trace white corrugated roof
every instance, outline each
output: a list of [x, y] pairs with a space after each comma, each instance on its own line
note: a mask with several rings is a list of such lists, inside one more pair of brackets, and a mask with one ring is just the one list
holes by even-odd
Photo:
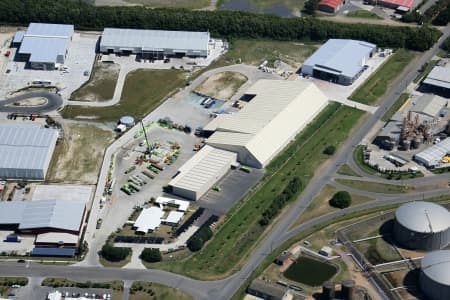
[[426, 161], [429, 166], [434, 166], [439, 164], [444, 156], [448, 153], [450, 152], [450, 138], [447, 138], [417, 154], [415, 154], [415, 157], [423, 161]]
[[161, 196], [157, 198], [155, 202], [159, 204], [166, 205], [170, 204], [171, 205], [175, 205], [179, 211], [187, 211], [188, 207], [189, 209], [190, 202], [188, 201], [170, 198], [168, 197], [161, 197]]
[[136, 231], [146, 233], [150, 230], [154, 230], [161, 225], [161, 218], [163, 217], [164, 213], [162, 209], [156, 206], [148, 208], [144, 208], [137, 219], [134, 225], [135, 228], [137, 228]]
[[55, 232], [48, 232], [50, 233], [38, 234], [35, 241], [37, 243], [56, 243], [63, 242], [66, 244], [76, 244], [78, 241], [78, 235], [71, 234], [67, 233]]
[[230, 161], [236, 161], [237, 154], [232, 152], [214, 148], [210, 146], [206, 145], [195, 155], [182, 166], [179, 170], [180, 173], [173, 179], [169, 183], [169, 185], [192, 190], [199, 190], [211, 181], [211, 178], [219, 179], [217, 176], [218, 171], [222, 170], [226, 166], [230, 167]]
[[450, 67], [439, 66], [435, 66], [431, 71], [423, 82], [423, 83], [436, 86], [445, 88], [450, 89]]
[[166, 218], [167, 219], [164, 219], [165, 222], [170, 223], [176, 224], [180, 222], [180, 221], [184, 215], [184, 212], [175, 211], [171, 211]]
[[39, 23], [30, 23], [26, 33], [27, 36], [32, 36], [53, 37], [68, 38], [73, 34], [74, 30], [74, 26], [69, 24], [61, 24]]
[[27, 202], [23, 201], [0, 201], [0, 224], [20, 224], [23, 218], [23, 213], [25, 209]]
[[58, 136], [58, 131], [54, 129], [50, 129], [37, 125], [0, 124], [0, 169], [4, 168], [17, 169], [42, 169], [51, 156], [54, 145]]
[[429, 116], [433, 118], [438, 116], [440, 112], [447, 103], [448, 101], [442, 97], [430, 94], [426, 94], [418, 99], [415, 104], [412, 108], [411, 110], [415, 112], [424, 114]]
[[100, 43], [100, 47], [142, 48], [147, 51], [153, 50], [158, 51], [165, 49], [204, 51], [208, 51], [208, 44], [210, 37], [208, 32], [171, 31], [159, 30], [122, 29], [114, 28], [105, 28]]
[[222, 116], [219, 122], [215, 122], [216, 131], [208, 138], [207, 143], [218, 147], [229, 145], [245, 147], [263, 166], [300, 130], [327, 104], [328, 99], [311, 81], [258, 80], [245, 94], [256, 95], [242, 110], [235, 114]]

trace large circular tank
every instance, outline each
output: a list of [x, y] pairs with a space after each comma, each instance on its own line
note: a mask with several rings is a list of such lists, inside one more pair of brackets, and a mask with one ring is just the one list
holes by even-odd
[[321, 299], [324, 300], [330, 300], [334, 299], [335, 295], [335, 283], [331, 281], [325, 281], [327, 282], [323, 283], [322, 290], [322, 295]]
[[450, 299], [450, 250], [442, 250], [438, 251], [435, 251], [428, 254], [421, 260], [421, 270], [419, 283], [422, 291], [430, 300], [437, 300]]
[[356, 285], [354, 280], [345, 280], [342, 282], [341, 289], [342, 299], [345, 300], [352, 300], [354, 299], [355, 289], [355, 285]]
[[133, 127], [135, 125], [135, 121], [133, 117], [129, 116], [124, 116], [120, 118], [120, 124], [122, 124], [128, 127]]
[[429, 202], [417, 201], [405, 204], [398, 208], [395, 214], [395, 219], [393, 231], [395, 241], [402, 246], [409, 249], [420, 250], [437, 250], [445, 248], [450, 243], [450, 213], [445, 207]]

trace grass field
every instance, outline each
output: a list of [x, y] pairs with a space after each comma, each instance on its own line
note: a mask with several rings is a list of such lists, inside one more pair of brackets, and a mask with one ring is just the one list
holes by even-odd
[[414, 57], [413, 53], [404, 49], [399, 49], [373, 74], [350, 96], [351, 99], [365, 104], [374, 104], [385, 94], [389, 86], [392, 85], [395, 80]]
[[[333, 207], [329, 205], [329, 201], [332, 197], [338, 190], [334, 187], [330, 185], [325, 185], [321, 191], [314, 199], [306, 209], [291, 227], [292, 228], [318, 216], [326, 214], [340, 209]], [[375, 200], [372, 198], [363, 196], [355, 194], [350, 193], [352, 200], [352, 206]]]
[[102, 163], [104, 149], [114, 140], [115, 134], [110, 130], [91, 125], [81, 125], [72, 123], [68, 123], [64, 128], [64, 139], [57, 144], [47, 175], [47, 180], [52, 182], [79, 183], [95, 184], [97, 181], [98, 173]]
[[[304, 6], [305, 0], [245, 0], [251, 7], [261, 10], [265, 9], [270, 8], [276, 5], [283, 5], [287, 8], [291, 10], [297, 11], [302, 10]], [[230, 1], [231, 0], [219, 0], [217, 3], [217, 7], [220, 8], [224, 4]]]
[[85, 101], [104, 101], [111, 100], [114, 94], [114, 90], [117, 82], [120, 67], [116, 64], [111, 64], [101, 63], [96, 65], [93, 69], [90, 80], [85, 84], [81, 87], [72, 93], [70, 100]]
[[244, 63], [252, 65], [259, 65], [266, 59], [271, 67], [276, 60], [281, 60], [295, 68], [301, 67], [301, 64], [321, 45], [315, 44], [307, 44], [296, 42], [278, 41], [259, 39], [235, 39], [230, 42], [230, 48], [228, 52], [214, 63], [213, 66], [220, 66], [237, 63], [240, 58], [243, 64]]
[[378, 264], [383, 263], [400, 260], [402, 259], [401, 255], [398, 252], [392, 245], [382, 238], [377, 238], [366, 241], [356, 243], [355, 245], [364, 255], [371, 264]]
[[128, 74], [124, 86], [120, 103], [114, 106], [102, 107], [93, 107], [68, 105], [61, 111], [61, 115], [65, 118], [72, 118], [79, 119], [88, 118], [96, 121], [109, 122], [116, 122], [122, 115], [130, 115], [134, 117], [138, 120], [142, 118], [157, 107], [167, 96], [174, 92], [185, 84], [186, 80], [184, 72], [179, 70], [144, 70], [140, 69]]
[[352, 11], [345, 15], [348, 17], [354, 18], [358, 18], [375, 19], [377, 19], [381, 20], [382, 18], [374, 13], [371, 12], [366, 10], [354, 10], [356, 11]]
[[383, 121], [389, 121], [394, 114], [404, 105], [409, 98], [411, 96], [407, 93], [402, 93], [398, 99], [396, 101], [391, 107], [383, 116], [381, 119]]
[[218, 231], [215, 236], [202, 250], [183, 262], [171, 262], [161, 263], [157, 266], [174, 272], [183, 273], [196, 278], [209, 279], [222, 278], [235, 271], [248, 255], [258, 241], [263, 235], [265, 228], [261, 227], [258, 222], [262, 213], [272, 202], [273, 196], [281, 192], [294, 174], [302, 179], [301, 190], [306, 186], [318, 168], [329, 156], [323, 154], [323, 150], [329, 145], [338, 146], [347, 139], [350, 131], [364, 113], [362, 112], [336, 103], [332, 103], [322, 111], [320, 115], [277, 157], [273, 161], [266, 169], [266, 175], [261, 185], [232, 208], [226, 218], [226, 222]]
[[194, 298], [187, 294], [177, 289], [162, 285], [154, 283], [149, 282], [135, 281], [130, 290], [129, 300], [145, 300], [152, 299], [175, 300], [193, 300]]
[[407, 186], [399, 185], [395, 185], [373, 182], [354, 180], [340, 179], [336, 179], [336, 183], [337, 182], [352, 188], [365, 191], [377, 193], [385, 193], [389, 194], [406, 193], [412, 189], [411, 187]]
[[195, 90], [195, 91], [200, 93], [204, 95], [210, 96], [217, 99], [228, 100], [234, 95], [237, 91], [248, 79], [245, 75], [235, 72], [226, 71], [218, 74], [213, 75], [201, 83]]
[[348, 164], [345, 164], [341, 166], [341, 167], [337, 172], [338, 174], [357, 177], [363, 177], [360, 175], [351, 168]]
[[210, 0], [86, 0], [89, 2], [95, 2], [95, 5], [101, 6], [104, 5], [122, 6], [135, 5], [143, 5], [148, 6], [154, 8], [166, 7], [173, 8], [200, 9], [206, 7], [210, 4]]
[[337, 268], [333, 265], [321, 262], [307, 257], [301, 256], [286, 270], [284, 274], [288, 279], [311, 286], [318, 286], [333, 277], [337, 272]]
[[112, 289], [113, 291], [112, 296], [112, 300], [122, 300], [123, 282], [117, 280], [108, 282], [94, 283], [89, 281], [87, 282], [78, 282], [62, 278], [53, 278], [49, 277], [51, 278], [46, 278], [42, 281], [41, 286], [47, 286], [56, 288], [61, 287], [68, 287], [91, 288], [97, 288]]

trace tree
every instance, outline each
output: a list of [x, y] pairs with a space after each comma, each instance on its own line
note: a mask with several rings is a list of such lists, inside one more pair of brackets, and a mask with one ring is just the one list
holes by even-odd
[[336, 147], [332, 145], [329, 145], [331, 146], [327, 146], [324, 150], [323, 153], [327, 155], [331, 155], [330, 156], [334, 154], [336, 149]]
[[198, 236], [194, 235], [187, 241], [187, 246], [190, 250], [190, 251], [194, 252], [198, 251], [202, 248], [203, 244], [203, 242]]
[[102, 248], [101, 252], [101, 256], [107, 260], [113, 262], [118, 262], [125, 259], [131, 254], [131, 250], [130, 248], [122, 247], [113, 247], [113, 246], [109, 244], [105, 244]]
[[350, 206], [352, 201], [351, 195], [346, 191], [339, 191], [335, 193], [330, 201], [330, 205], [334, 207], [341, 208], [341, 209], [346, 208]]
[[304, 7], [305, 12], [310, 15], [315, 15], [316, 10], [318, 10], [319, 2], [319, 0], [309, 0], [305, 2]]
[[142, 252], [140, 258], [146, 262], [152, 263], [161, 261], [162, 260], [162, 256], [160, 250], [156, 248], [145, 248]]

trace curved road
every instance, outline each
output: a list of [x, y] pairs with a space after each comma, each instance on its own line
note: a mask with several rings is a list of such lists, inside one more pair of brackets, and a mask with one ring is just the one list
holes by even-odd
[[[31, 92], [17, 96], [11, 98], [6, 100], [0, 100], [0, 112], [15, 113], [45, 113], [53, 111], [59, 108], [63, 103], [62, 98], [57, 94], [44, 91], [34, 91], [36, 92]], [[6, 106], [12, 103], [29, 99], [33, 98], [46, 98], [48, 102], [44, 105], [31, 107], [21, 106]]]

